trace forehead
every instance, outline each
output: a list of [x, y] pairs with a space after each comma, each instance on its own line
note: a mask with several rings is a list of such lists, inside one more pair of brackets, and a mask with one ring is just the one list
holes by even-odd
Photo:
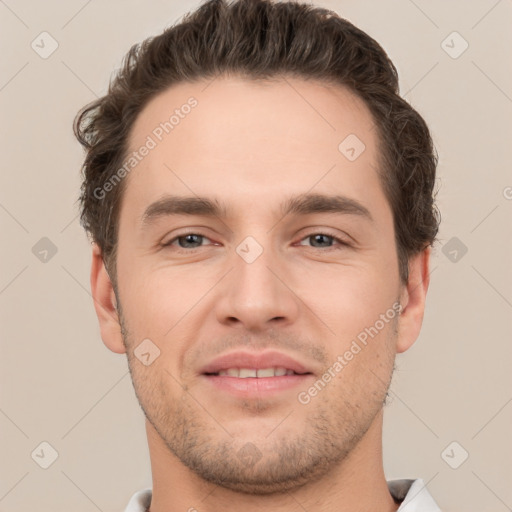
[[376, 133], [372, 116], [363, 101], [346, 88], [293, 78], [285, 78], [269, 81], [255, 81], [234, 77], [220, 77], [209, 82], [181, 83], [171, 87], [151, 100], [141, 112], [132, 128], [129, 140], [129, 154], [136, 154], [137, 161], [126, 177], [127, 183], [122, 208], [142, 213], [147, 205], [165, 193], [220, 197], [239, 201], [240, 206], [259, 201], [269, 201], [283, 193], [326, 192], [336, 188], [336, 192], [355, 196], [370, 192], [378, 193], [378, 180], [376, 171], [378, 164]]
[[[313, 145], [320, 138], [332, 138], [335, 143], [346, 130], [358, 131], [361, 137], [368, 139], [367, 130], [372, 131], [374, 122], [364, 102], [346, 87], [339, 85], [329, 85], [316, 81], [286, 77], [258, 81], [236, 77], [219, 77], [209, 81], [185, 82], [174, 85], [152, 99], [139, 114], [132, 128], [129, 140], [129, 148], [136, 149], [149, 134], [158, 144], [172, 138], [177, 144], [184, 140], [221, 157], [226, 148], [219, 144], [222, 135], [230, 136], [230, 157], [237, 155], [246, 160], [246, 151], [252, 140], [256, 145], [271, 135], [280, 135], [274, 139], [276, 144], [283, 145], [285, 135], [289, 143], [283, 149], [306, 137]], [[192, 141], [188, 139], [192, 131], [195, 135]], [[248, 134], [253, 135], [249, 140], [244, 137]], [[244, 144], [234, 145], [243, 139]]]

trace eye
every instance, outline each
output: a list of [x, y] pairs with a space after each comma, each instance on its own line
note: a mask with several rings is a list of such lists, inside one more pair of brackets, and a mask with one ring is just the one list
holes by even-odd
[[338, 246], [346, 247], [351, 245], [342, 239], [333, 235], [326, 233], [314, 233], [309, 235], [302, 239], [299, 245], [306, 245], [301, 243], [306, 240], [312, 241], [311, 247], [319, 249], [325, 248], [328, 249], [336, 249], [337, 247], [332, 245], [332, 242], [336, 242]]
[[[172, 247], [178, 252], [191, 252], [195, 249], [205, 246], [204, 241], [213, 242], [205, 236], [198, 233], [191, 232], [182, 234], [171, 239], [162, 245], [162, 247]], [[311, 244], [310, 247], [315, 249], [334, 250], [351, 246], [348, 242], [343, 239], [327, 233], [312, 233], [302, 239], [299, 243], [299, 245], [310, 245], [302, 242], [310, 240]]]
[[163, 247], [176, 246], [177, 249], [195, 249], [201, 247], [204, 240], [209, 240], [211, 243], [211, 240], [204, 236], [200, 234], [196, 233], [185, 233], [174, 238], [163, 244], [162, 245]]

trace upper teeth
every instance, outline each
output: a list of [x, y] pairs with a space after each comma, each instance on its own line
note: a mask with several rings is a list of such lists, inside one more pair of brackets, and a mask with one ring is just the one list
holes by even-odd
[[295, 372], [292, 370], [287, 369], [283, 367], [273, 367], [269, 368], [262, 369], [240, 368], [231, 368], [224, 370], [220, 370], [218, 373], [219, 376], [229, 376], [241, 378], [254, 378], [269, 377], [289, 375], [293, 375]]

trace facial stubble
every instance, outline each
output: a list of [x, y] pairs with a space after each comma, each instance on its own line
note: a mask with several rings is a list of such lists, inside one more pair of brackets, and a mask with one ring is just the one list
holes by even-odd
[[[237, 492], [258, 495], [280, 494], [313, 483], [344, 462], [365, 435], [385, 403], [394, 368], [394, 354], [387, 353], [386, 361], [379, 359], [382, 368], [365, 368], [365, 377], [360, 376], [357, 382], [346, 382], [324, 389], [306, 413], [303, 407], [308, 407], [297, 402], [281, 408], [275, 416], [277, 427], [263, 436], [256, 427], [253, 436], [236, 436], [215, 414], [215, 404], [204, 404], [204, 399], [195, 395], [193, 387], [181, 382], [165, 368], [155, 363], [147, 368], [134, 356], [135, 340], [127, 326], [119, 301], [118, 313], [131, 376], [137, 398], [145, 416], [173, 456], [205, 481]], [[239, 408], [258, 420], [258, 413], [266, 414], [269, 407], [265, 401], [247, 401]], [[387, 335], [393, 339], [376, 341], [391, 346], [398, 335], [398, 323], [396, 318], [390, 323]]]

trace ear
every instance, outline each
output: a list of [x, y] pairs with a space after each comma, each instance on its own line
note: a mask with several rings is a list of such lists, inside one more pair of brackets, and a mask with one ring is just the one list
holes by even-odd
[[411, 347], [418, 337], [420, 332], [424, 314], [426, 296], [430, 280], [429, 268], [431, 251], [430, 246], [428, 248], [410, 258], [409, 263], [409, 276], [407, 284], [403, 286], [400, 300], [402, 307], [402, 311], [399, 318], [399, 330], [397, 344], [397, 353], [402, 353]]
[[117, 310], [116, 309], [116, 299], [113, 287], [103, 261], [101, 250], [97, 244], [93, 242], [92, 260], [90, 281], [95, 310], [99, 321], [101, 336], [104, 343], [111, 351], [121, 354], [126, 352], [121, 333], [121, 327]]

